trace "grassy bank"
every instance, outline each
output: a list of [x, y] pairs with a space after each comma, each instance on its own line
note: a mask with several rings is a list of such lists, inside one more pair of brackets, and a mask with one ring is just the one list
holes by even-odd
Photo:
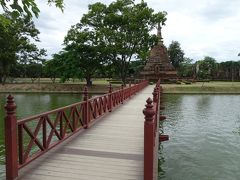
[[[57, 78], [57, 83], [52, 83], [49, 78], [41, 78], [39, 82], [31, 83], [31, 79], [25, 79], [14, 79], [17, 81], [14, 83], [4, 85], [0, 85], [0, 92], [6, 92], [4, 93], [13, 92], [31, 92], [60, 93], [81, 93], [84, 89], [86, 82], [77, 80], [73, 81], [69, 81], [65, 83], [59, 83]], [[164, 93], [177, 93], [198, 94], [210, 93], [217, 94], [240, 94], [240, 82], [219, 82], [221, 81], [216, 82], [212, 81], [213, 82], [206, 82], [204, 83], [200, 82], [189, 84], [162, 84], [164, 89]], [[102, 79], [93, 79], [93, 86], [89, 87], [89, 93], [106, 93], [108, 90], [108, 83], [107, 79]], [[114, 90], [118, 89], [120, 88], [120, 84], [112, 84]]]
[[208, 93], [217, 94], [240, 94], [240, 82], [217, 82], [211, 81], [213, 82], [205, 82], [204, 84], [201, 82], [194, 83], [190, 84], [163, 84], [164, 93], [178, 93], [197, 94], [210, 94]]
[[[54, 83], [43, 81], [40, 82], [42, 83], [34, 82], [36, 83], [26, 82], [20, 82], [2, 85], [0, 85], [0, 92], [6, 92], [4, 93], [13, 92], [39, 92], [56, 93], [54, 92], [63, 93], [80, 93], [84, 90], [85, 84], [85, 82], [76, 82], [58, 83]], [[93, 85], [92, 86], [88, 88], [90, 93], [104, 93], [108, 92], [108, 81], [101, 79], [93, 81]], [[120, 84], [112, 84], [114, 90], [115, 90], [120, 88]]]

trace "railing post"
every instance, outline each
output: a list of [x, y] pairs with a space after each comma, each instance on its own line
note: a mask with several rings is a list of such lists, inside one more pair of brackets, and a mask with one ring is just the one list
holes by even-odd
[[131, 88], [131, 81], [129, 81], [129, 99], [131, 96], [131, 91], [132, 93]]
[[158, 98], [158, 94], [157, 89], [155, 86], [153, 93], [152, 92], [153, 98], [153, 102], [155, 103], [159, 103], [157, 102]]
[[154, 161], [154, 145], [155, 141], [154, 134], [155, 127], [154, 126], [154, 119], [155, 111], [154, 111], [152, 102], [153, 102], [151, 98], [148, 98], [146, 102], [148, 103], [144, 106], [147, 107], [143, 110], [144, 116], [145, 114], [144, 131], [144, 180], [153, 180], [153, 171], [154, 165], [153, 167]]
[[83, 100], [85, 101], [84, 108], [83, 118], [84, 120], [84, 128], [87, 129], [89, 124], [89, 118], [90, 120], [89, 113], [89, 109], [88, 94], [88, 89], [86, 85], [84, 88], [84, 95]]
[[42, 137], [43, 145], [44, 149], [47, 149], [47, 125], [46, 118], [45, 116], [42, 120]]
[[153, 105], [156, 115], [155, 114], [154, 127], [155, 127], [154, 134], [154, 139], [156, 136], [156, 132], [158, 121], [157, 123], [158, 119], [157, 120], [158, 116], [158, 112], [159, 114], [158, 105], [158, 92], [156, 87], [155, 86], [153, 93], [152, 92], [153, 97], [153, 101], [154, 107]]
[[110, 82], [108, 88], [109, 88], [109, 92], [107, 93], [109, 93], [108, 98], [108, 103], [109, 107], [108, 105], [109, 109], [109, 112], [113, 111], [112, 110], [112, 86]]
[[123, 105], [124, 97], [124, 85], [122, 83], [121, 88], [121, 102]]
[[13, 96], [9, 95], [7, 98], [7, 103], [5, 106], [6, 113], [5, 120], [5, 146], [6, 166], [6, 179], [9, 180], [13, 180], [17, 178], [18, 174], [18, 163], [17, 144], [17, 121], [15, 112], [16, 108], [16, 104], [15, 104]]

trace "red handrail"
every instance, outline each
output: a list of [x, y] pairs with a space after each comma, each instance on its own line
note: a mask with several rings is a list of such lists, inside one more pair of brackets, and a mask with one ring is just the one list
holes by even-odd
[[160, 135], [159, 137], [159, 121], [161, 118], [160, 111], [161, 107], [158, 106], [162, 104], [160, 103], [161, 99], [162, 88], [160, 85], [160, 80], [158, 80], [154, 89], [153, 93], [153, 100], [150, 98], [147, 99], [147, 103], [144, 108], [143, 112], [145, 116], [144, 129], [144, 180], [152, 180], [157, 179], [157, 170], [158, 164], [157, 166], [158, 160], [158, 147], [159, 141], [160, 141], [164, 138], [160, 138], [164, 136], [165, 140], [169, 140], [167, 135]]
[[7, 103], [5, 107], [6, 111], [5, 124], [5, 130], [6, 166], [6, 178], [9, 180], [15, 179], [18, 175], [18, 170], [31, 162], [54, 147], [81, 130], [86, 129], [93, 124], [93, 122], [112, 110], [117, 107], [137, 92], [141, 90], [148, 85], [148, 81], [144, 80], [137, 84], [125, 88], [122, 86], [120, 90], [113, 91], [110, 83], [108, 93], [106, 94], [89, 99], [88, 96], [88, 90], [85, 86], [83, 101], [67, 106], [29, 117], [18, 120], [17, 121], [15, 112], [16, 108], [13, 96], [9, 95]]

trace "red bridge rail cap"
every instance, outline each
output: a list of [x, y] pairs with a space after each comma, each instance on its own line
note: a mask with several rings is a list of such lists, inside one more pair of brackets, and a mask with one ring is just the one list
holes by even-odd
[[147, 108], [144, 108], [143, 113], [145, 116], [145, 120], [148, 121], [153, 121], [153, 116], [155, 115], [155, 111], [154, 111], [152, 102], [153, 102], [151, 98], [150, 97], [146, 100], [147, 104], [144, 106]]
[[10, 115], [15, 113], [16, 107], [17, 107], [15, 103], [14, 98], [10, 93], [7, 98], [7, 102], [5, 106], [4, 105], [7, 114]]

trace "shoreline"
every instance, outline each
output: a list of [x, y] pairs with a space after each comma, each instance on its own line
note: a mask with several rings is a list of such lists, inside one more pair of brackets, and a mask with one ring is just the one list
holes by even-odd
[[[26, 94], [30, 93], [49, 94], [82, 94], [85, 92], [83, 91], [23, 91], [19, 90], [17, 91], [11, 90], [13, 91], [0, 91], [0, 93], [5, 93], [3, 94], [12, 93], [17, 93], [15, 94], [20, 93], [18, 94], [22, 93], [26, 93]], [[88, 91], [88, 94], [105, 94], [108, 92], [102, 91]]]
[[214, 82], [210, 82], [204, 83], [204, 84], [200, 82], [189, 84], [164, 84], [162, 85], [164, 94], [240, 94], [240, 82], [220, 82], [212, 81]]
[[[163, 90], [163, 94], [224, 94], [233, 94], [237, 95], [240, 94], [240, 82], [210, 82], [204, 84], [200, 83], [196, 83], [185, 85], [187, 84], [162, 84]], [[27, 83], [25, 84], [12, 84], [0, 85], [0, 93], [30, 93], [55, 94], [53, 93], [60, 94], [83, 94], [85, 84], [62, 84], [58, 83], [54, 84], [45, 83], [37, 84]], [[108, 93], [108, 85], [110, 85], [106, 83], [98, 84], [97, 83], [92, 86], [88, 88], [88, 94], [104, 94]], [[113, 90], [118, 90], [122, 87], [120, 85], [112, 84]]]
[[[0, 85], [0, 93], [46, 93], [51, 94], [55, 93], [64, 94], [83, 94], [85, 85], [83, 84], [57, 84], [59, 83], [53, 84], [44, 83], [38, 84], [27, 83], [23, 84], [10, 84]], [[88, 93], [91, 94], [104, 94], [108, 93], [108, 84], [94, 84], [93, 86], [89, 87], [88, 88]], [[114, 91], [115, 90], [122, 88], [121, 87], [117, 85], [112, 85]]]
[[205, 95], [203, 94], [208, 95], [206, 94], [213, 95], [240, 95], [240, 92], [212, 92], [208, 91], [200, 92], [189, 92], [179, 91], [175, 92], [177, 91], [173, 91], [171, 92], [163, 92], [163, 94], [177, 94], [192, 95]]

